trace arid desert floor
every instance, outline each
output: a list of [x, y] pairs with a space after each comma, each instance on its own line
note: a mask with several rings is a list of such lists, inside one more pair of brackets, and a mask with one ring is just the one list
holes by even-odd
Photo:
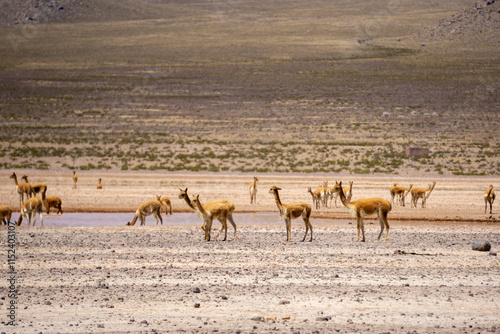
[[[247, 187], [254, 177], [242, 174], [194, 174], [118, 173], [101, 174], [104, 189], [96, 191], [97, 174], [81, 174], [77, 190], [72, 189], [71, 173], [27, 171], [34, 180], [47, 182], [49, 194], [63, 197], [63, 216], [44, 215], [46, 227], [16, 227], [16, 281], [18, 285], [16, 327], [7, 326], [7, 307], [10, 302], [5, 286], [1, 286], [2, 332], [29, 333], [147, 333], [183, 332], [230, 333], [314, 333], [341, 332], [494, 333], [500, 331], [499, 308], [500, 265], [496, 255], [500, 233], [497, 221], [500, 217], [494, 205], [493, 215], [485, 214], [482, 194], [490, 183], [499, 183], [493, 178], [475, 178], [453, 177], [438, 179], [334, 176], [259, 175], [257, 205], [250, 205]], [[366, 243], [356, 243], [356, 224], [343, 206], [313, 210], [311, 221], [314, 229], [313, 242], [301, 242], [304, 232], [304, 222], [296, 220], [292, 226], [292, 243], [285, 242], [286, 234], [273, 198], [268, 192], [271, 185], [280, 186], [282, 202], [312, 201], [306, 186], [316, 187], [323, 181], [353, 181], [353, 200], [370, 197], [390, 198], [388, 189], [394, 182], [407, 186], [411, 183], [424, 186], [435, 180], [437, 185], [429, 198], [426, 208], [394, 205], [389, 217], [391, 229], [387, 243], [376, 243], [380, 225], [373, 219], [366, 220]], [[181, 187], [204, 200], [226, 198], [234, 202], [236, 207], [234, 217], [238, 227], [238, 238], [234, 240], [233, 229], [229, 227], [228, 241], [204, 242], [199, 219], [177, 196]], [[136, 206], [157, 194], [171, 197], [174, 215], [163, 216], [164, 225], [155, 226], [155, 220], [149, 215], [144, 226], [90, 226], [64, 227], [64, 218], [93, 211], [119, 215], [129, 212], [131, 220]], [[13, 192], [14, 184], [5, 171], [1, 176], [0, 199], [15, 209], [18, 201]], [[479, 238], [491, 241], [491, 252], [472, 251], [471, 243]], [[275, 212], [276, 220], [259, 222], [255, 217]], [[190, 217], [186, 223], [169, 223], [177, 214]], [[2, 227], [2, 248], [7, 245], [7, 227]], [[2, 265], [2, 276], [7, 276], [7, 265]], [[216, 221], [213, 234], [221, 227]]]

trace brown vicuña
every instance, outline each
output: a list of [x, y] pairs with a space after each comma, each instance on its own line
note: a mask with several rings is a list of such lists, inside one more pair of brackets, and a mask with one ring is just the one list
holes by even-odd
[[162, 204], [160, 196], [157, 196], [157, 199], [148, 201], [142, 204], [137, 208], [136, 212], [132, 221], [125, 224], [128, 226], [134, 226], [137, 220], [140, 219], [141, 225], [145, 225], [145, 220], [146, 216], [153, 214], [156, 219], [157, 223], [160, 222], [163, 224], [163, 221], [161, 216], [160, 211]]
[[78, 176], [76, 175], [76, 171], [73, 171], [73, 177], [72, 175], [73, 185], [73, 189], [77, 189]]
[[317, 189], [313, 192], [311, 187], [308, 187], [308, 192], [311, 194], [313, 203], [316, 209], [320, 209], [321, 201], [321, 190]]
[[168, 214], [172, 215], [172, 206], [170, 198], [165, 196], [161, 198], [162, 207], [165, 207], [165, 212], [166, 216]]
[[[31, 197], [35, 196], [39, 193], [43, 193], [44, 190], [45, 192], [47, 188], [47, 184], [42, 182], [38, 183], [30, 184], [31, 192], [30, 198]], [[25, 182], [29, 184], [28, 176], [27, 175], [23, 175], [22, 178]]]
[[10, 223], [12, 216], [12, 209], [7, 205], [0, 205], [0, 223], [1, 221], [4, 225], [8, 225]]
[[52, 207], [59, 209], [58, 210], [56, 214], [63, 214], [62, 205], [62, 201], [60, 197], [56, 196], [52, 196], [46, 197], [46, 188], [42, 193], [42, 202], [46, 209], [46, 214], [49, 214], [51, 206]]
[[336, 180], [336, 184], [328, 189], [329, 198], [330, 202], [330, 206], [332, 205], [331, 203], [335, 198], [335, 207], [338, 207], [337, 202], [337, 201], [339, 194], [338, 183]]
[[[234, 229], [234, 240], [238, 239], [237, 238], [237, 228], [232, 215], [235, 209], [235, 205], [231, 202], [227, 200], [223, 199], [216, 200], [210, 201], [204, 203], [203, 206], [214, 202], [221, 202], [227, 206], [229, 211], [228, 212], [227, 218], [233, 227]], [[180, 199], [184, 199], [185, 201], [191, 209], [195, 210], [199, 217], [203, 220], [203, 216], [198, 212], [196, 208], [191, 201], [188, 194], [188, 188], [184, 189], [179, 189], [180, 193], [178, 197]], [[216, 237], [217, 239], [224, 229], [224, 225], [220, 219], [218, 219], [223, 225]], [[206, 236], [205, 220], [201, 226]], [[227, 234], [227, 223], [225, 229]]]
[[364, 217], [377, 214], [381, 226], [381, 230], [377, 240], [379, 242], [385, 227], [386, 231], [384, 242], [387, 241], [389, 230], [389, 224], [387, 220], [388, 213], [391, 211], [392, 207], [390, 202], [384, 199], [378, 198], [362, 199], [351, 202], [347, 200], [342, 188], [342, 182], [339, 182], [338, 186], [339, 196], [342, 203], [349, 211], [351, 215], [357, 219], [357, 242], [359, 242], [360, 234], [360, 230], [362, 233], [362, 242], [365, 242], [364, 224], [363, 219]]
[[289, 242], [291, 241], [291, 221], [297, 218], [302, 217], [304, 221], [306, 230], [303, 238], [302, 242], [305, 241], [307, 235], [309, 230], [311, 231], [310, 242], [313, 238], [313, 231], [312, 226], [310, 222], [310, 217], [312, 210], [310, 205], [306, 203], [300, 202], [293, 203], [289, 204], [283, 204], [280, 199], [279, 194], [280, 188], [274, 186], [270, 188], [269, 193], [273, 194], [275, 198], [276, 204], [279, 210], [281, 219], [284, 219], [286, 224], [287, 237], [286, 241]]
[[343, 189], [345, 196], [348, 202], [352, 200], [353, 191], [352, 189], [353, 185], [353, 181], [349, 181], [349, 187], [344, 187]]
[[487, 206], [489, 202], [490, 208], [490, 214], [492, 214], [492, 206], [495, 200], [496, 195], [493, 189], [493, 185], [490, 185], [489, 189], [484, 193], [485, 209], [485, 214], [487, 211]]
[[407, 195], [411, 190], [413, 186], [412, 187], [411, 183], [408, 189], [402, 186], [397, 186], [396, 182], [390, 189], [391, 199], [392, 204], [394, 204], [394, 198], [397, 198], [399, 204], [403, 206], [404, 208], [405, 204], [405, 198]]
[[13, 171], [13, 174], [9, 177], [15, 180], [14, 181], [16, 186], [16, 191], [17, 191], [19, 195], [20, 207], [22, 208], [24, 201], [25, 203], [25, 197], [24, 199], [25, 195], [28, 200], [31, 196], [31, 186], [27, 183], [20, 183], [19, 185], [16, 174]]
[[321, 189], [321, 201], [323, 205], [323, 207], [328, 207], [328, 202], [329, 194], [328, 189], [329, 191], [328, 185], [328, 181], [323, 181], [323, 185], [318, 188], [319, 189]]
[[203, 220], [204, 229], [205, 233], [205, 241], [211, 241], [211, 232], [212, 224], [214, 219], [218, 219], [221, 223], [222, 227], [215, 239], [219, 236], [222, 230], [226, 232], [223, 241], [227, 240], [227, 222], [229, 211], [229, 207], [225, 203], [221, 201], [217, 201], [207, 202], [204, 204], [202, 204], [199, 198], [199, 193], [191, 202], [195, 209], [197, 213]]
[[102, 189], [102, 181], [101, 183], [102, 179], [100, 177], [97, 185], [97, 189]]
[[412, 196], [411, 201], [411, 206], [416, 208], [419, 199], [422, 199], [422, 208], [425, 208], [425, 205], [427, 200], [434, 188], [436, 184], [436, 181], [433, 181], [433, 184], [429, 186], [428, 190], [422, 187], [413, 187], [410, 191]]
[[254, 177], [254, 181], [252, 183], [251, 182], [249, 187], [250, 197], [250, 204], [257, 203], [256, 201], [257, 187], [257, 182], [260, 180], [256, 177]]
[[36, 223], [36, 214], [40, 215], [41, 226], [43, 226], [43, 216], [42, 211], [43, 207], [42, 200], [36, 197], [34, 197], [27, 200], [23, 205], [21, 209], [21, 213], [18, 221], [15, 225], [19, 226], [21, 225], [23, 218], [28, 221], [28, 227], [30, 227], [32, 217], [34, 219], [33, 224], [34, 227]]

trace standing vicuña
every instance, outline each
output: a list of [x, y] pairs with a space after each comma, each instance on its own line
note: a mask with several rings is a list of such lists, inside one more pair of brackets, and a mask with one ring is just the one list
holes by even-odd
[[101, 183], [102, 179], [100, 177], [97, 185], [97, 189], [102, 189], [102, 181]]
[[34, 227], [36, 223], [36, 212], [40, 216], [41, 226], [43, 226], [43, 218], [42, 209], [43, 207], [42, 200], [36, 197], [34, 197], [27, 200], [23, 205], [21, 209], [21, 213], [18, 221], [16, 224], [17, 226], [21, 225], [23, 218], [28, 221], [28, 228], [31, 223], [31, 218], [34, 218], [33, 225]]
[[165, 213], [167, 216], [168, 212], [171, 216], [172, 214], [172, 206], [170, 198], [165, 196], [161, 198], [162, 207], [165, 207]]
[[[233, 203], [227, 200], [222, 199], [211, 201], [203, 203], [203, 206], [212, 203], [217, 202], [221, 202], [227, 206], [229, 211], [228, 212], [227, 218], [233, 227], [234, 229], [234, 240], [238, 239], [237, 238], [237, 230], [236, 225], [233, 219], [232, 215], [235, 209], [235, 207]], [[185, 201], [191, 209], [195, 210], [200, 218], [204, 219], [202, 214], [198, 211], [191, 201], [188, 195], [188, 188], [184, 189], [186, 190], [180, 189], [180, 193], [178, 197], [180, 199], [184, 199]], [[219, 218], [218, 219], [223, 225], [221, 229], [215, 238], [218, 238], [225, 226]], [[206, 235], [205, 220], [201, 226]], [[227, 232], [227, 223], [226, 225], [226, 234]]]
[[420, 187], [415, 187], [410, 190], [412, 196], [411, 201], [412, 207], [417, 207], [418, 199], [422, 198], [422, 208], [424, 208], [427, 200], [434, 188], [436, 184], [436, 181], [433, 181], [433, 184], [428, 186], [430, 187], [427, 189]]
[[328, 191], [330, 203], [330, 207], [332, 204], [333, 199], [335, 199], [335, 207], [339, 207], [337, 205], [337, 201], [339, 194], [338, 182], [336, 181], [335, 185], [329, 188]]
[[257, 182], [260, 180], [256, 177], [254, 177], [254, 181], [252, 183], [251, 182], [249, 187], [250, 197], [250, 204], [256, 203], [257, 186]]
[[227, 240], [227, 220], [229, 212], [229, 208], [224, 202], [218, 201], [207, 202], [204, 204], [201, 203], [199, 199], [199, 195], [196, 195], [192, 202], [191, 202], [195, 209], [198, 215], [203, 219], [203, 223], [205, 234], [205, 240], [210, 242], [211, 238], [211, 231], [213, 219], [217, 219], [222, 223], [222, 227], [215, 239], [220, 235], [221, 231], [224, 230], [225, 234], [223, 241]]
[[397, 198], [400, 205], [405, 206], [405, 198], [409, 191], [410, 192], [413, 186], [412, 187], [411, 183], [408, 189], [402, 186], [397, 186], [396, 182], [393, 187], [390, 188], [391, 200], [391, 201], [394, 205], [394, 200], [395, 196]]
[[360, 229], [362, 233], [362, 242], [365, 242], [365, 238], [363, 218], [370, 215], [377, 214], [381, 227], [381, 231], [376, 241], [379, 241], [385, 227], [387, 231], [384, 242], [387, 240], [389, 232], [389, 225], [387, 219], [387, 214], [391, 211], [392, 207], [389, 201], [379, 198], [362, 199], [351, 202], [347, 200], [343, 191], [341, 181], [338, 186], [339, 196], [344, 205], [349, 211], [351, 215], [357, 219], [357, 242], [359, 242], [360, 234]]
[[0, 223], [1, 221], [4, 225], [8, 225], [10, 223], [12, 215], [12, 209], [7, 205], [0, 205]]
[[73, 171], [73, 177], [72, 175], [73, 185], [73, 189], [77, 189], [78, 176], [76, 175], [76, 171]]
[[46, 197], [46, 188], [42, 193], [42, 201], [46, 209], [46, 213], [49, 214], [51, 206], [52, 207], [59, 209], [58, 210], [56, 214], [63, 214], [62, 205], [62, 201], [60, 197], [56, 196], [52, 196]]
[[308, 192], [311, 194], [312, 198], [313, 204], [315, 207], [315, 209], [320, 209], [321, 201], [321, 191], [317, 189], [313, 192], [311, 187], [308, 187]]
[[313, 231], [312, 226], [309, 219], [310, 219], [311, 212], [312, 210], [310, 205], [302, 202], [293, 203], [289, 204], [283, 204], [280, 199], [279, 194], [280, 188], [274, 186], [270, 188], [269, 192], [274, 195], [277, 206], [279, 210], [281, 219], [284, 219], [286, 224], [287, 237], [286, 241], [289, 242], [291, 241], [291, 222], [292, 220], [302, 216], [305, 224], [306, 229], [304, 237], [302, 241], [305, 241], [307, 234], [310, 228], [311, 233], [310, 242], [313, 238]]
[[161, 205], [162, 205], [160, 196], [157, 196], [157, 199], [148, 201], [140, 205], [137, 209], [132, 222], [129, 222], [125, 225], [131, 226], [135, 225], [136, 221], [140, 218], [141, 225], [145, 225], [145, 220], [146, 216], [153, 214], [156, 219], [157, 223], [160, 222], [163, 224], [162, 218], [160, 214]]
[[16, 190], [19, 194], [20, 206], [22, 208], [24, 201], [25, 203], [24, 196], [26, 196], [26, 200], [27, 199], [31, 197], [31, 186], [27, 183], [23, 183], [19, 184], [17, 178], [16, 174], [13, 172], [13, 174], [9, 177], [13, 179], [14, 179], [15, 184], [16, 186]]
[[[46, 183], [45, 183], [39, 182], [41, 183], [30, 184], [31, 190], [31, 195], [30, 197], [36, 196], [38, 193], [42, 193], [47, 190], [47, 186]], [[27, 175], [23, 175], [22, 178], [23, 180], [24, 178], [25, 182], [29, 184], [28, 176]]]
[[349, 181], [349, 187], [344, 187], [343, 191], [344, 191], [345, 196], [348, 202], [352, 200], [353, 193], [352, 189], [353, 185], [353, 181]]
[[487, 206], [489, 202], [490, 208], [490, 214], [492, 214], [492, 206], [496, 196], [494, 191], [493, 189], [493, 185], [490, 185], [489, 189], [484, 193], [485, 209], [485, 214], [487, 211]]

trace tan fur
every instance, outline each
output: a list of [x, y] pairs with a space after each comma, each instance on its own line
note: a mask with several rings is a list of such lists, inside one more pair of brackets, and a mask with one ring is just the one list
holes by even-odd
[[251, 182], [249, 187], [250, 197], [250, 204], [256, 203], [257, 186], [257, 182], [260, 180], [256, 177], [254, 177], [254, 181], [252, 183]]
[[484, 193], [485, 209], [485, 214], [487, 211], [487, 206], [489, 202], [490, 208], [490, 214], [492, 214], [492, 206], [494, 202], [496, 197], [495, 193], [493, 189], [493, 185], [490, 185], [489, 189]]
[[169, 197], [162, 197], [160, 201], [161, 201], [162, 205], [162, 208], [165, 207], [165, 214], [169, 214], [172, 215], [172, 206], [171, 201]]
[[407, 195], [411, 190], [413, 186], [411, 184], [408, 189], [402, 186], [397, 186], [396, 182], [393, 187], [390, 188], [391, 200], [392, 204], [394, 204], [394, 199], [397, 198], [400, 205], [405, 206], [405, 198]]
[[[34, 184], [30, 184], [31, 192], [30, 197], [36, 196], [37, 194], [47, 190], [47, 186], [46, 183], [36, 183]], [[28, 183], [29, 184], [28, 176], [27, 175], [23, 175], [22, 179], [24, 179], [26, 183]]]
[[336, 184], [328, 189], [330, 204], [331, 207], [333, 199], [335, 199], [335, 207], [338, 207], [337, 202], [337, 201], [339, 194], [338, 183], [336, 180]]
[[284, 219], [286, 224], [287, 237], [286, 241], [289, 242], [291, 241], [291, 221], [299, 217], [302, 217], [304, 221], [306, 229], [304, 237], [302, 241], [305, 241], [307, 235], [310, 228], [311, 233], [310, 242], [313, 238], [313, 231], [312, 226], [310, 222], [310, 217], [312, 209], [310, 205], [302, 202], [293, 203], [289, 204], [283, 204], [280, 199], [279, 192], [280, 188], [274, 186], [270, 188], [269, 193], [273, 194], [275, 198], [276, 203], [279, 210], [281, 219]]
[[76, 175], [76, 171], [73, 171], [73, 177], [72, 175], [73, 185], [73, 189], [77, 189], [78, 176]]
[[102, 189], [101, 177], [100, 179], [99, 177], [99, 181], [97, 185], [97, 189]]
[[328, 187], [328, 181], [323, 181], [323, 185], [324, 186], [317, 188], [322, 190], [321, 193], [321, 200], [324, 207], [328, 207], [328, 200], [329, 196]]
[[352, 200], [352, 193], [353, 181], [349, 181], [349, 187], [344, 187], [343, 189], [345, 196], [348, 202]]
[[381, 227], [381, 231], [376, 241], [380, 241], [385, 226], [386, 230], [386, 235], [384, 241], [387, 241], [389, 230], [389, 225], [387, 219], [387, 214], [391, 211], [392, 207], [389, 201], [379, 198], [362, 199], [351, 202], [347, 200], [343, 191], [341, 181], [338, 186], [340, 200], [349, 211], [351, 215], [357, 219], [357, 242], [359, 242], [360, 236], [360, 230], [362, 233], [362, 242], [365, 242], [364, 224], [363, 219], [366, 216], [377, 214]]
[[0, 223], [1, 221], [4, 225], [8, 225], [10, 223], [12, 216], [12, 209], [7, 205], [0, 205]]
[[20, 226], [24, 217], [28, 222], [28, 227], [30, 227], [31, 222], [31, 218], [34, 218], [33, 225], [34, 227], [36, 223], [36, 214], [40, 215], [41, 226], [43, 226], [43, 218], [42, 209], [43, 207], [42, 200], [36, 197], [34, 197], [27, 200], [23, 205], [19, 219], [15, 225]]
[[434, 188], [436, 184], [436, 181], [433, 181], [433, 184], [428, 186], [430, 187], [427, 189], [420, 187], [413, 187], [410, 192], [412, 196], [411, 201], [411, 206], [413, 207], [417, 207], [417, 203], [419, 199], [422, 199], [422, 208], [424, 208], [427, 200]]
[[205, 232], [205, 240], [210, 242], [211, 238], [211, 231], [213, 219], [217, 219], [221, 222], [222, 226], [221, 230], [216, 237], [217, 238], [220, 234], [223, 229], [225, 232], [225, 236], [223, 241], [227, 240], [227, 220], [230, 208], [222, 201], [213, 201], [202, 204], [199, 199], [199, 194], [191, 202], [199, 216], [201, 216], [203, 220], [202, 228]]
[[312, 196], [313, 204], [313, 206], [314, 204], [316, 209], [320, 209], [321, 199], [321, 190], [317, 189], [313, 192], [311, 187], [308, 187], [308, 191], [311, 195]]
[[[203, 203], [203, 207], [204, 205], [213, 203], [220, 202], [227, 206], [228, 208], [227, 221], [228, 219], [234, 229], [234, 240], [238, 239], [237, 238], [237, 229], [236, 225], [232, 216], [235, 209], [235, 207], [233, 203], [227, 200], [223, 199], [220, 199], [211, 201]], [[188, 192], [188, 188], [184, 189], [179, 189], [180, 193], [178, 197], [180, 199], [184, 199], [185, 201], [191, 209], [195, 210], [198, 215], [201, 219], [204, 219], [203, 215], [199, 212], [193, 204], [189, 197]], [[217, 218], [223, 225], [215, 238], [216, 239], [219, 237], [224, 229], [227, 237], [227, 223], [225, 226], [219, 218]], [[205, 219], [201, 226], [202, 230], [207, 234]]]
[[9, 177], [13, 179], [15, 179], [14, 180], [16, 186], [16, 190], [19, 195], [20, 205], [21, 209], [25, 201], [25, 197], [26, 195], [26, 200], [31, 197], [31, 186], [27, 183], [18, 183], [17, 177], [15, 173], [14, 173]]
[[146, 216], [153, 214], [156, 219], [157, 223], [160, 222], [163, 224], [162, 218], [160, 214], [161, 205], [161, 197], [157, 195], [157, 199], [148, 201], [140, 205], [137, 210], [132, 221], [125, 224], [129, 226], [134, 226], [137, 220], [140, 219], [141, 225], [145, 225], [145, 220]]
[[42, 202], [46, 209], [46, 214], [49, 214], [51, 206], [52, 207], [59, 209], [58, 210], [56, 214], [63, 214], [62, 205], [62, 200], [57, 196], [52, 196], [46, 197], [46, 191], [45, 189], [42, 193]]

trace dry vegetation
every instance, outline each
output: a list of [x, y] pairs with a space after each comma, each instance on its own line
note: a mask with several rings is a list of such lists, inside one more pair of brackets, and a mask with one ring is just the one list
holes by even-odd
[[[474, 1], [432, 1], [284, 2], [164, 1], [121, 2], [112, 9], [109, 1], [95, 1], [86, 6], [69, 1], [40, 1], [37, 8], [27, 0], [21, 7], [28, 16], [19, 15], [19, 9], [3, 0], [0, 32], [0, 114], [3, 126], [0, 136], [0, 168], [8, 170], [22, 168], [62, 170], [69, 169], [261, 172], [343, 172], [354, 173], [499, 175], [500, 171], [498, 128], [498, 42], [494, 39], [486, 43], [468, 26], [455, 35], [437, 23], [473, 7]], [[409, 160], [403, 151], [410, 146], [430, 147], [431, 155], [428, 159]], [[486, 20], [485, 35], [499, 24], [494, 12], [487, 20], [477, 15], [468, 20], [479, 26]], [[488, 9], [498, 10], [497, 2]]]

